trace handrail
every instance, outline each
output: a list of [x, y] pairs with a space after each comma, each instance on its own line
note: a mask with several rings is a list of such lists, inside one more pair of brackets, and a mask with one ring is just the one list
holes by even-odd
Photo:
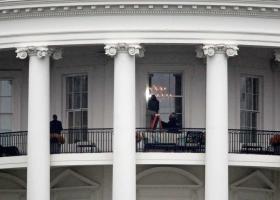
[[18, 131], [14, 132], [2, 132], [0, 135], [0, 157], [9, 156], [14, 156], [27, 155], [27, 131]]
[[201, 128], [176, 128], [162, 129], [140, 128], [136, 128], [136, 152], [183, 152], [204, 153], [205, 151], [205, 129]]
[[[182, 152], [205, 153], [206, 128], [188, 128], [164, 129], [136, 128], [136, 152]], [[60, 135], [61, 142], [53, 141], [52, 140], [50, 148], [52, 154], [67, 153], [97, 153], [112, 152], [113, 136], [113, 128], [86, 128], [84, 129], [64, 129]], [[259, 130], [237, 129], [228, 129], [229, 143], [229, 153], [246, 154], [257, 154], [280, 155], [280, 131], [272, 130]], [[0, 156], [12, 156], [27, 155], [27, 131], [11, 131], [0, 133]]]

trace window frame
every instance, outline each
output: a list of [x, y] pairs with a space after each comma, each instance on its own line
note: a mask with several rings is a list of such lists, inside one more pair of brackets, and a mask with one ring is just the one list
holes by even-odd
[[[185, 82], [184, 75], [185, 77], [185, 72], [181, 70], [176, 70], [172, 71], [168, 70], [166, 71], [162, 70], [158, 70], [156, 71], [151, 71], [147, 72], [146, 87], [150, 88], [149, 81], [150, 83], [150, 75], [153, 74], [169, 74], [169, 75], [173, 74], [177, 74], [181, 75], [181, 95], [175, 95], [171, 98], [181, 98], [181, 126], [184, 127], [185, 125], [185, 90], [184, 84]], [[146, 104], [145, 111], [146, 114], [147, 109], [147, 100], [145, 102]], [[146, 120], [147, 115], [145, 114], [145, 122]], [[169, 112], [168, 114], [170, 114]]]
[[[64, 106], [65, 120], [66, 118], [65, 123], [68, 128], [70, 128], [69, 125], [69, 112], [79, 112], [87, 111], [87, 126], [85, 127], [80, 126], [81, 130], [83, 128], [87, 129], [88, 127], [88, 109], [89, 111], [88, 104], [88, 98], [89, 100], [88, 91], [89, 91], [88, 88], [89, 84], [88, 79], [88, 74], [86, 73], [75, 73], [73, 74], [69, 74], [64, 76], [64, 91], [65, 89], [64, 96]], [[83, 107], [78, 108], [74, 108], [74, 107], [71, 109], [67, 108], [67, 93], [68, 95], [67, 86], [67, 78], [72, 77], [83, 77], [81, 76], [86, 76], [87, 78], [87, 108], [81, 108]], [[84, 93], [80, 91], [79, 92], [81, 96]], [[80, 99], [80, 104], [82, 104], [82, 99]], [[73, 101], [72, 103], [74, 103]], [[72, 126], [71, 128], [73, 128]], [[74, 92], [73, 93], [74, 95]]]
[[[240, 100], [239, 98], [240, 104], [239, 108], [240, 112], [240, 129], [242, 129], [241, 113], [242, 111], [245, 112], [256, 113], [258, 116], [256, 122], [256, 130], [260, 129], [261, 127], [262, 111], [263, 103], [262, 98], [263, 94], [262, 89], [262, 84], [263, 82], [262, 77], [253, 75], [242, 74], [240, 77], [239, 82], [240, 80]], [[254, 95], [258, 95], [258, 106], [257, 104], [258, 109], [250, 109], [244, 108], [246, 109], [241, 108], [242, 104], [241, 105], [242, 91], [242, 87], [241, 82], [242, 78], [245, 78], [245, 82], [247, 78], [253, 79], [257, 79], [258, 81], [258, 92], [257, 94], [253, 93], [248, 93], [253, 97]], [[253, 103], [254, 98], [252, 98], [252, 106], [254, 106], [254, 101]], [[246, 104], [247, 99], [245, 96], [245, 106]], [[248, 94], [246, 91], [245, 95]], [[252, 85], [252, 89], [253, 91], [253, 87]], [[246, 119], [245, 120], [246, 122]]]
[[[239, 96], [240, 94], [239, 103], [239, 126], [241, 130], [248, 130], [244, 132], [243, 132], [241, 136], [240, 141], [244, 143], [253, 143], [257, 142], [257, 134], [256, 136], [257, 131], [262, 129], [263, 106], [263, 84], [264, 84], [263, 80], [263, 76], [254, 75], [250, 74], [241, 74], [239, 78]], [[253, 79], [257, 79], [258, 81], [258, 93], [255, 94], [253, 91], [254, 86], [252, 84], [252, 93], [249, 93], [252, 97], [252, 107], [254, 107], [254, 100], [253, 96], [258, 94], [257, 110], [253, 109], [245, 109], [241, 108], [242, 104], [241, 102], [242, 94], [242, 78], [245, 78], [245, 90], [247, 89], [246, 86], [246, 81], [248, 78]], [[246, 126], [242, 126], [242, 112], [253, 113], [257, 115], [256, 123], [256, 127], [252, 127], [252, 116], [251, 119], [251, 127], [246, 128]], [[246, 106], [247, 98], [246, 96], [244, 101]], [[247, 120], [245, 115], [245, 124]], [[245, 95], [249, 94], [246, 92], [245, 91]]]
[[0, 132], [9, 132], [14, 130], [14, 127], [15, 123], [14, 125], [15, 109], [14, 101], [15, 95], [15, 82], [14, 78], [8, 78], [0, 77], [0, 81], [10, 81], [12, 82], [11, 86], [11, 90], [10, 92], [11, 96], [0, 96], [0, 98], [2, 97], [6, 98], [4, 97], [10, 97], [11, 108], [11, 112], [3, 112], [3, 114], [0, 110], [0, 115], [10, 115], [11, 123], [10, 121], [11, 125], [11, 130], [1, 131], [0, 129]]

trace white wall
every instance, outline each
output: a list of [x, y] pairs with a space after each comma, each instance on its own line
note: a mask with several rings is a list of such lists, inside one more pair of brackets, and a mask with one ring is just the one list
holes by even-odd
[[[205, 99], [206, 79], [205, 81], [206, 66], [205, 59], [199, 59], [195, 57], [195, 46], [161, 45], [146, 45], [145, 58], [137, 58], [136, 63], [136, 113], [137, 127], [143, 127], [145, 124], [145, 113], [146, 105], [144, 93], [148, 78], [148, 73], [155, 72], [175, 71], [183, 73], [183, 90], [184, 100], [183, 104], [184, 114], [183, 123], [185, 127], [205, 127]], [[51, 114], [56, 113], [63, 122], [65, 128], [67, 124], [64, 105], [65, 99], [62, 98], [64, 93], [63, 77], [76, 73], [84, 73], [88, 74], [89, 80], [89, 98], [88, 96], [89, 114], [88, 119], [90, 128], [106, 127], [111, 129], [113, 120], [112, 116], [113, 106], [113, 59], [105, 56], [103, 46], [86, 46], [82, 47], [64, 47], [63, 59], [58, 61], [52, 61], [51, 74]], [[238, 56], [229, 59], [229, 128], [239, 128], [240, 115], [239, 111], [240, 103], [239, 79], [241, 74], [248, 74], [261, 77], [263, 81], [262, 89], [263, 93], [262, 98], [263, 106], [261, 110], [262, 119], [260, 128], [271, 130], [280, 128], [278, 121], [280, 118], [280, 84], [279, 71], [272, 72], [270, 65], [270, 61], [273, 53], [272, 49], [264, 48], [257, 48], [241, 47]], [[15, 114], [14, 130], [27, 130], [27, 112], [28, 62], [16, 59], [13, 51], [2, 52], [2, 58], [0, 62], [0, 77], [9, 77], [15, 80]]]

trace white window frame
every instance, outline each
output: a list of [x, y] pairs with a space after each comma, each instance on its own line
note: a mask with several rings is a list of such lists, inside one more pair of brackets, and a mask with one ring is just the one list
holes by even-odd
[[[69, 127], [69, 118], [68, 114], [70, 109], [67, 108], [67, 86], [66, 79], [69, 77], [75, 77], [86, 76], [87, 78], [87, 108], [75, 109], [71, 109], [71, 111], [87, 111], [87, 125], [81, 133], [77, 133], [73, 133], [77, 135], [78, 134], [78, 137], [77, 137], [73, 135], [70, 139], [69, 137], [71, 143], [73, 142], [86, 141], [87, 139], [87, 133], [86, 129], [88, 128], [89, 122], [89, 82], [89, 77], [87, 73], [75, 73], [71, 74], [68, 74], [63, 76], [63, 99], [63, 110], [65, 122], [64, 121], [65, 126], [66, 124], [65, 129], [68, 129], [72, 127]], [[75, 128], [77, 128], [76, 126]]]
[[[241, 75], [240, 78], [240, 111], [240, 128], [242, 128], [241, 115], [241, 111], [248, 112], [252, 112], [257, 113], [258, 117], [257, 121], [257, 125], [256, 129], [260, 129], [261, 127], [262, 109], [262, 81], [263, 83], [262, 77], [251, 75]], [[258, 91], [259, 89], [258, 96], [258, 109], [256, 110], [246, 109], [242, 109], [241, 106], [241, 99], [242, 93], [241, 79], [243, 78], [253, 78], [258, 79]], [[246, 101], [247, 100], [245, 96], [245, 103]], [[253, 93], [252, 93], [252, 95], [257, 95]], [[253, 97], [252, 100], [253, 101]], [[253, 102], [251, 103], [253, 104]]]
[[[151, 74], [156, 74], [154, 73], [161, 74], [159, 73], [166, 74], [180, 74], [181, 76], [181, 95], [177, 95], [173, 96], [173, 98], [180, 97], [181, 97], [182, 108], [181, 113], [181, 115], [182, 119], [181, 124], [183, 128], [185, 123], [184, 116], [185, 114], [184, 109], [185, 111], [184, 106], [185, 103], [184, 102], [185, 98], [184, 93], [185, 93], [184, 89], [185, 91], [184, 84], [185, 86], [184, 81], [184, 72], [179, 70], [177, 71], [171, 71], [167, 70], [169, 71], [151, 71], [147, 73], [147, 80], [146, 84], [149, 88], [150, 87], [149, 84], [149, 78]], [[147, 117], [147, 115], [144, 116]], [[146, 103], [147, 105], [147, 102]]]
[[11, 91], [11, 96], [0, 96], [0, 98], [3, 97], [9, 97], [11, 98], [10, 102], [11, 100], [11, 112], [7, 113], [2, 112], [4, 113], [2, 113], [0, 109], [0, 115], [10, 115], [11, 117], [11, 130], [4, 131], [6, 132], [13, 131], [14, 127], [14, 113], [15, 115], [14, 110], [14, 98], [15, 94], [14, 92], [15, 88], [14, 90], [15, 85], [14, 87], [15, 82], [14, 79], [10, 78], [0, 78], [0, 81], [10, 81], [12, 82]]
[[[240, 126], [239, 124], [240, 129], [247, 130], [252, 130], [251, 135], [248, 131], [245, 133], [249, 133], [247, 138], [245, 135], [239, 139], [241, 139], [241, 142], [248, 142], [253, 143], [251, 142], [256, 142], [257, 139], [255, 134], [257, 130], [261, 130], [262, 129], [263, 101], [263, 78], [264, 77], [255, 75], [247, 74], [241, 74], [239, 78], [240, 87], [239, 90], [240, 94], [239, 105], [240, 103], [239, 109], [240, 113], [239, 116]], [[257, 95], [258, 95], [258, 101], [257, 110], [251, 109], [243, 109], [241, 108], [242, 88], [242, 84], [241, 82], [242, 78], [246, 78], [245, 79], [249, 78], [254, 79], [258, 79], [258, 94], [252, 93], [251, 94], [252, 96]], [[256, 122], [256, 127], [252, 127], [245, 128], [245, 126], [242, 126], [242, 120], [241, 115], [242, 111], [247, 112], [256, 113], [257, 117]], [[254, 98], [252, 98], [252, 105], [254, 105]], [[247, 99], [245, 96], [245, 101], [246, 103]], [[245, 119], [245, 124], [246, 122], [246, 117]]]

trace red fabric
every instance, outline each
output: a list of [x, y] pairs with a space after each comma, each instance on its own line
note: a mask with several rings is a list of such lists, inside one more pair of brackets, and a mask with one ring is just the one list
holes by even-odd
[[160, 116], [159, 114], [154, 114], [152, 118], [151, 119], [150, 127], [153, 129], [159, 128], [163, 128], [162, 127]]

